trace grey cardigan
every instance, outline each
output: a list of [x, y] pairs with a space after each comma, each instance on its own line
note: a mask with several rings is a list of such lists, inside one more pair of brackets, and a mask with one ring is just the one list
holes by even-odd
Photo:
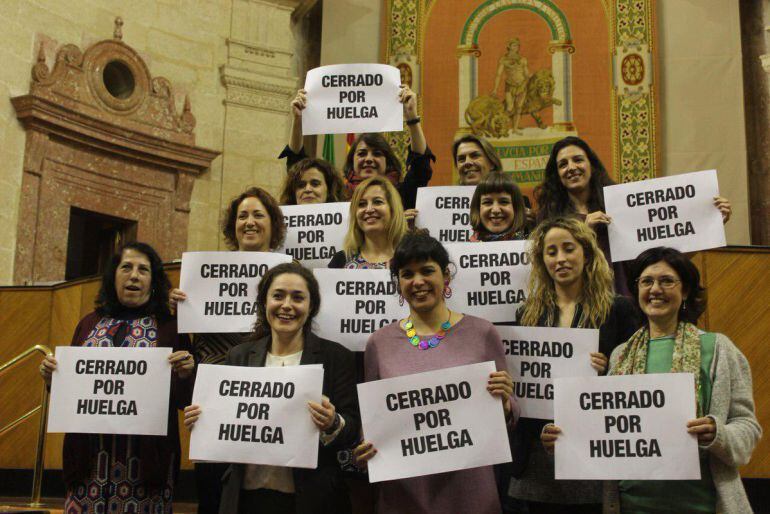
[[[708, 415], [716, 421], [716, 438], [709, 444], [700, 448], [708, 452], [709, 463], [717, 494], [716, 512], [728, 514], [744, 514], [752, 511], [741, 482], [738, 467], [748, 463], [752, 453], [761, 436], [762, 430], [756, 418], [754, 405], [751, 372], [748, 361], [738, 348], [725, 335], [717, 333], [713, 360], [711, 368], [712, 392]], [[620, 501], [617, 481], [607, 481], [604, 486], [604, 513], [613, 514], [620, 512]], [[625, 342], [613, 351], [610, 361], [610, 369], [614, 368], [625, 345]]]

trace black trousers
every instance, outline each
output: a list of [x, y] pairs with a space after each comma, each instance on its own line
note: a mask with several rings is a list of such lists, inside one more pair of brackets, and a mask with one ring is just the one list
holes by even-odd
[[241, 489], [239, 496], [239, 514], [251, 514], [255, 512], [262, 514], [287, 514], [294, 513], [296, 509], [295, 495], [268, 489], [247, 490]]
[[503, 514], [602, 514], [602, 504], [563, 504], [540, 502], [535, 502], [515, 499], [510, 497], [506, 497], [502, 499]]
[[218, 514], [222, 491], [222, 476], [228, 467], [228, 463], [202, 463], [194, 463], [194, 469], [198, 500], [198, 514]]
[[528, 504], [530, 514], [602, 514], [602, 504], [574, 504], [570, 505], [546, 503], [534, 502], [527, 502]]

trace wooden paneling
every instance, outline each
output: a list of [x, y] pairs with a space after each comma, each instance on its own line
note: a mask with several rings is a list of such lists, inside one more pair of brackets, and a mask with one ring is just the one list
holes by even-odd
[[[728, 336], [746, 356], [751, 366], [757, 417], [765, 430], [770, 429], [770, 375], [766, 371], [770, 363], [770, 345], [767, 340], [770, 335], [770, 250], [748, 249], [724, 249], [703, 252], [701, 269], [705, 276], [704, 282], [707, 286], [708, 300], [706, 327], [709, 331], [720, 332]], [[764, 437], [755, 450], [751, 462], [741, 470], [743, 477], [770, 478], [770, 438]]]
[[[69, 345], [71, 341], [72, 335], [77, 324], [84, 314], [82, 304], [83, 290], [87, 284], [81, 284], [80, 286], [74, 287], [63, 288], [53, 291], [53, 300], [52, 304], [50, 330], [48, 338], [52, 351], [54, 346]], [[93, 301], [90, 308], [93, 309]]]
[[50, 289], [26, 288], [11, 288], [7, 289], [0, 289], [0, 362], [5, 362], [31, 346], [41, 343], [47, 343], [51, 316], [51, 303], [52, 293]]

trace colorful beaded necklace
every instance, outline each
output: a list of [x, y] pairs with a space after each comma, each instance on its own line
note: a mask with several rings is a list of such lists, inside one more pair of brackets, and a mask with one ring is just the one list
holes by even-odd
[[441, 324], [440, 329], [438, 332], [427, 340], [420, 340], [416, 333], [412, 320], [408, 318], [404, 326], [408, 340], [412, 345], [422, 350], [426, 350], [437, 347], [444, 338], [451, 326], [450, 322], [451, 316], [451, 311], [449, 311], [449, 316], [447, 320]]

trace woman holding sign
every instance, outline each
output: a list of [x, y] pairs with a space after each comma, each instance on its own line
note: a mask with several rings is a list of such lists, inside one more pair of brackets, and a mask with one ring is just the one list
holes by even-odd
[[[613, 268], [615, 288], [618, 293], [629, 296], [630, 292], [627, 288], [626, 271], [622, 263], [613, 263], [609, 245], [607, 226], [612, 220], [605, 212], [603, 187], [615, 184], [597, 155], [585, 141], [575, 136], [568, 136], [554, 144], [544, 172], [543, 182], [535, 188], [535, 197], [539, 208], [538, 220], [559, 216], [574, 216], [586, 222], [597, 234], [600, 246], [607, 260]], [[714, 205], [722, 214], [725, 223], [730, 219], [731, 207], [727, 199], [720, 197], [714, 197]]]
[[[232, 250], [266, 252], [272, 251], [281, 246], [286, 232], [283, 215], [275, 199], [264, 189], [257, 187], [250, 187], [229, 202], [223, 214], [222, 232], [227, 246]], [[201, 462], [195, 464], [195, 475], [199, 501], [198, 514], [213, 514], [218, 512], [221, 492], [221, 477], [226, 468], [226, 464]], [[206, 333], [194, 335], [193, 345], [197, 363], [218, 364], [222, 362], [230, 349], [244, 341], [245, 333]], [[179, 289], [173, 289], [170, 294], [171, 307], [175, 309], [177, 302], [186, 301], [187, 295]]]
[[343, 179], [331, 163], [322, 159], [308, 158], [299, 161], [288, 170], [280, 196], [280, 205], [302, 205], [332, 202], [340, 202], [345, 200], [343, 190], [344, 186]]
[[[406, 85], [402, 85], [399, 94], [399, 101], [403, 104], [404, 116], [411, 142], [409, 152], [406, 158], [407, 172], [402, 182], [402, 168], [401, 163], [384, 137], [377, 133], [366, 133], [358, 135], [348, 151], [343, 170], [347, 183], [348, 191], [352, 193], [363, 180], [376, 175], [386, 176], [398, 190], [404, 209], [414, 209], [417, 189], [428, 185], [432, 174], [431, 161], [435, 161], [435, 157], [427, 146], [417, 109], [417, 95]], [[289, 167], [305, 157], [302, 139], [302, 113], [308, 102], [305, 90], [300, 89], [291, 104], [293, 116], [290, 142], [278, 158], [286, 157]]]
[[[295, 262], [278, 265], [270, 269], [259, 282], [257, 298], [258, 309], [254, 340], [240, 345], [228, 352], [225, 364], [239, 366], [259, 366], [322, 365], [324, 370], [322, 403], [308, 403], [309, 415], [319, 430], [319, 453], [317, 469], [287, 468], [274, 466], [231, 464], [223, 478], [224, 485], [220, 509], [221, 514], [248, 513], [343, 513], [351, 511], [348, 495], [339, 476], [336, 451], [353, 442], [357, 436], [360, 424], [355, 391], [355, 373], [352, 352], [334, 342], [319, 338], [311, 332], [312, 322], [320, 307], [320, 293], [318, 284], [312, 272]], [[192, 430], [202, 411], [198, 405], [190, 405], [185, 410], [185, 425]]]
[[[608, 355], [637, 329], [640, 323], [632, 304], [627, 298], [615, 295], [612, 288], [613, 275], [599, 248], [595, 233], [584, 223], [575, 218], [557, 218], [543, 221], [531, 234], [530, 260], [532, 264], [529, 290], [525, 304], [517, 314], [518, 324], [525, 326], [584, 328], [599, 328], [599, 352], [591, 354], [591, 365], [602, 375], [607, 369]], [[510, 497], [528, 503], [530, 513], [545, 512], [601, 512], [601, 483], [593, 481], [555, 481], [553, 460], [545, 452], [539, 441], [539, 435], [547, 421], [532, 419], [522, 419], [514, 434], [512, 477], [509, 490]]]
[[[230, 201], [223, 214], [222, 232], [227, 246], [232, 250], [245, 251], [272, 252], [281, 246], [285, 237], [286, 231], [283, 214], [277, 202], [267, 191], [258, 187], [251, 187]], [[187, 300], [186, 294], [179, 289], [172, 289], [169, 298], [170, 305], [174, 310], [178, 302]], [[221, 347], [215, 351], [215, 355], [204, 363], [216, 363], [223, 360], [225, 354], [231, 345], [224, 346], [216, 345]]]
[[522, 240], [527, 238], [529, 231], [527, 225], [526, 209], [522, 194], [520, 190], [510, 177], [501, 173], [490, 173], [483, 178], [476, 188], [470, 204], [470, 213], [471, 225], [474, 230], [469, 241], [478, 242]]
[[[726, 336], [716, 333], [702, 332], [694, 325], [707, 306], [705, 290], [700, 286], [700, 275], [694, 264], [684, 255], [675, 249], [658, 247], [642, 252], [634, 263], [629, 285], [634, 294], [634, 302], [646, 317], [646, 324], [612, 353], [610, 374], [617, 375], [654, 373], [692, 373], [695, 378], [694, 396], [697, 403], [697, 417], [680, 428], [697, 437], [700, 449], [701, 480], [651, 481], [621, 481], [605, 489], [605, 509], [611, 512], [679, 512], [709, 512], [742, 513], [751, 511], [737, 468], [748, 463], [762, 432], [755, 415], [750, 367], [746, 358]], [[551, 451], [561, 429], [551, 424], [543, 434], [543, 443]]]
[[[71, 345], [90, 347], [171, 347], [173, 351], [168, 358], [172, 368], [167, 436], [108, 435], [69, 433], [65, 435], [63, 449], [63, 474], [66, 487], [65, 512], [138, 512], [171, 513], [174, 483], [178, 473], [181, 454], [176, 411], [190, 402], [194, 364], [188, 338], [177, 333], [176, 322], [168, 310], [169, 281], [164, 271], [161, 259], [152, 247], [143, 243], [128, 243], [114, 256], [105, 271], [94, 311], [82, 319], [76, 328]], [[54, 356], [46, 356], [40, 367], [41, 374], [48, 385], [58, 364]]]
[[[490, 374], [487, 389], [490, 394], [500, 399], [505, 417], [510, 427], [514, 422], [516, 406], [511, 397], [513, 385], [506, 366], [502, 341], [494, 326], [485, 320], [449, 310], [445, 299], [451, 295], [448, 252], [437, 240], [423, 233], [406, 235], [399, 245], [391, 262], [391, 275], [398, 285], [399, 294], [410, 306], [410, 318], [389, 325], [372, 334], [366, 346], [365, 359], [366, 382], [376, 380], [493, 360], [499, 370]], [[447, 512], [499, 513], [500, 509], [497, 487], [492, 465], [440, 474], [383, 482], [379, 484], [377, 512], [382, 513], [399, 512], [420, 513]], [[355, 449], [355, 456], [360, 465], [377, 456], [376, 442], [364, 442]]]
[[365, 269], [386, 269], [394, 253], [394, 249], [407, 231], [407, 226], [399, 196], [394, 186], [385, 177], [373, 177], [364, 181], [355, 191], [350, 203], [349, 227], [344, 241], [343, 250], [334, 255], [327, 267], [332, 268]]

